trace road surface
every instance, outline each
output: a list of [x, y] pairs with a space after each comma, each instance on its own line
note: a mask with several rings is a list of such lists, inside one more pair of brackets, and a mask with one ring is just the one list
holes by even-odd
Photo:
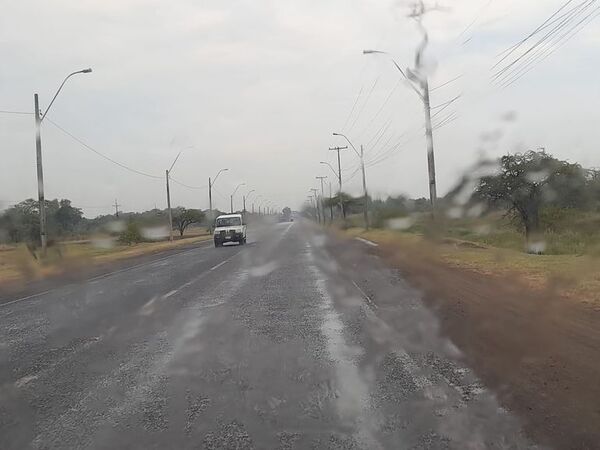
[[460, 361], [460, 351], [438, 333], [436, 317], [423, 306], [419, 293], [378, 259], [367, 242], [341, 240], [328, 235], [309, 223], [300, 222], [271, 224], [252, 230], [248, 245], [215, 249], [208, 243], [82, 282], [68, 284], [26, 299], [15, 298], [0, 307], [0, 448], [144, 448], [269, 449], [528, 448], [519, 420], [501, 408], [495, 398]]

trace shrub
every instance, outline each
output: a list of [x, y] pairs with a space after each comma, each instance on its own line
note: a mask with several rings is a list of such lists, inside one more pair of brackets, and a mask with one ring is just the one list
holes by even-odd
[[143, 239], [138, 225], [134, 222], [129, 222], [126, 227], [124, 231], [123, 230], [119, 236], [119, 242], [129, 245], [136, 243], [142, 242]]

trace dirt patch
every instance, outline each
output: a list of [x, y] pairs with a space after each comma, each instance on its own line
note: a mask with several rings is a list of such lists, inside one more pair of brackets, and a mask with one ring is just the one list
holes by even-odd
[[487, 385], [497, 393], [503, 405], [520, 415], [525, 420], [527, 433], [539, 443], [562, 449], [585, 449], [600, 448], [600, 312], [579, 302], [572, 302], [550, 289], [535, 291], [511, 276], [486, 274], [450, 266], [428, 251], [420, 251], [414, 246], [404, 247], [388, 243], [373, 250], [395, 267], [414, 285], [424, 291], [427, 302], [438, 314], [443, 332], [463, 351], [467, 362]]

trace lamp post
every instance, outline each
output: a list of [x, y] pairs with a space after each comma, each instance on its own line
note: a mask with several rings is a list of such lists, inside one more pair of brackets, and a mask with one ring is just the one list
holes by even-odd
[[246, 201], [250, 195], [251, 193], [255, 192], [255, 189], [253, 189], [251, 190], [243, 196], [243, 214], [247, 213], [246, 212]]
[[40, 112], [38, 94], [34, 93], [34, 106], [35, 126], [36, 148], [37, 171], [38, 193], [40, 225], [40, 237], [43, 257], [46, 255], [47, 245], [47, 238], [44, 189], [42, 155], [41, 132], [41, 124], [66, 82], [71, 77], [77, 74], [89, 73], [93, 72], [91, 68], [76, 71], [69, 74], [63, 81], [59, 87], [45, 111], [40, 118]]
[[[388, 55], [395, 66], [405, 79], [410, 83], [410, 87], [414, 90], [423, 103], [425, 115], [425, 122], [428, 166], [430, 201], [432, 209], [432, 215], [435, 219], [435, 214], [437, 198], [436, 183], [434, 149], [433, 136], [431, 120], [430, 94], [427, 76], [420, 72], [420, 59], [417, 57], [417, 66], [414, 71], [409, 71], [405, 72], [394, 59], [390, 57], [388, 53], [384, 51], [372, 50], [363, 50], [363, 54], [383, 54]], [[421, 88], [420, 90], [415, 87], [415, 79]]]
[[240, 187], [245, 185], [247, 183], [240, 183], [235, 189], [231, 195], [230, 198], [230, 208], [232, 214], [233, 212], [233, 198], [235, 194], [239, 188]]
[[228, 168], [224, 168], [219, 170], [216, 176], [211, 180], [210, 176], [208, 182], [209, 205], [209, 221], [210, 225], [209, 227], [211, 234], [212, 232], [212, 227], [214, 219], [213, 215], [212, 200], [212, 188], [218, 177], [221, 173], [228, 170]]
[[[259, 194], [252, 203], [252, 214], [256, 213], [255, 212], [255, 205], [262, 196], [262, 194]], [[259, 214], [260, 216], [260, 212], [259, 210]]]
[[325, 216], [324, 201], [324, 180], [327, 179], [327, 176], [316, 176], [315, 178], [319, 180], [320, 180], [321, 188], [321, 202], [320, 200], [321, 215], [323, 219], [323, 224], [327, 223], [326, 222]]
[[344, 138], [352, 148], [360, 159], [362, 175], [362, 179], [364, 196], [364, 206], [363, 211], [364, 217], [365, 229], [369, 230], [368, 211], [368, 196], [366, 184], [366, 179], [364, 161], [364, 149], [362, 145], [361, 146], [360, 154], [347, 136], [341, 133], [335, 133], [334, 131], [333, 136], [340, 136]]

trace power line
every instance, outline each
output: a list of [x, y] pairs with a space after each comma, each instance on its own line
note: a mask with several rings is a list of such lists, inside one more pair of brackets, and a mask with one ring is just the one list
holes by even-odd
[[72, 134], [56, 123], [47, 117], [46, 119], [54, 126], [65, 134], [70, 137], [77, 142], [87, 149], [91, 151], [101, 157], [133, 173], [144, 176], [154, 179], [161, 179], [164, 177], [150, 174], [146, 173], [130, 167], [115, 160], [109, 157], [90, 146], [86, 143]]
[[443, 83], [442, 84], [432, 88], [430, 88], [430, 92], [432, 92], [445, 86], [455, 81], [456, 81], [464, 76], [465, 75], [461, 74]]
[[170, 176], [170, 180], [177, 184], [190, 189], [199, 190], [207, 189], [208, 185], [198, 186], [192, 186], [179, 181]]
[[441, 104], [435, 106], [431, 106], [432, 111], [433, 110], [436, 109], [443, 107], [447, 107], [448, 106], [460, 98], [461, 98], [462, 94], [459, 94], [450, 100]]
[[349, 114], [346, 119], [342, 127], [342, 130], [344, 130], [353, 113], [361, 95], [364, 88], [364, 85], [362, 85], [356, 98], [351, 109]]
[[548, 57], [562, 47], [586, 26], [600, 15], [600, 7], [596, 7], [593, 11], [578, 22], [575, 26], [571, 28], [558, 39], [557, 42], [562, 39], [562, 42], [554, 47], [543, 51], [534, 59], [523, 65], [521, 69], [513, 72], [510, 76], [505, 78], [501, 87], [505, 88], [511, 85], [528, 73]]
[[354, 127], [361, 115], [366, 105], [369, 101], [374, 90], [379, 81], [380, 77], [378, 76], [372, 86], [360, 110], [359, 110], [357, 115], [349, 129], [348, 128], [347, 133], [351, 133], [350, 132]]
[[[495, 81], [502, 82], [502, 79], [506, 77], [508, 73], [518, 70], [518, 63], [525, 58], [524, 64], [533, 57], [535, 56], [536, 52], [539, 47], [543, 48], [549, 44], [552, 45], [554, 37], [580, 14], [586, 10], [596, 0], [585, 0], [587, 1], [576, 6], [562, 16], [561, 15], [562, 21], [556, 25], [547, 33], [527, 50], [507, 65], [495, 72], [492, 78]], [[515, 65], [517, 65], [517, 69], [513, 69]], [[583, 9], [576, 11], [582, 7], [583, 5]], [[585, 3], [589, 1], [586, 5]]]
[[395, 92], [402, 81], [402, 79], [398, 79], [398, 80], [384, 101], [376, 113], [365, 127], [358, 135], [359, 137], [363, 135], [366, 131], [372, 124], [379, 115], [383, 110]]
[[552, 27], [550, 30], [517, 57], [497, 70], [492, 76], [492, 80], [503, 87], [507, 87], [529, 71], [528, 68], [536, 65], [563, 45], [586, 25], [597, 16], [593, 16], [600, 8], [596, 8], [588, 11], [591, 6], [596, 3], [596, 0], [586, 0], [574, 6], [558, 17], [558, 14], [574, 0], [570, 0], [552, 15], [541, 25], [524, 39], [512, 47], [509, 52], [494, 65], [492, 69], [496, 68], [512, 54], [525, 42], [546, 28]]
[[33, 112], [19, 111], [4, 110], [0, 110], [0, 113], [5, 114], [24, 115], [31, 115], [35, 114]]
[[549, 22], [554, 17], [567, 6], [575, 0], [569, 0], [564, 4], [553, 14], [532, 32], [527, 36], [523, 39], [507, 49], [506, 49], [496, 56], [500, 57], [503, 53], [505, 56], [496, 63], [492, 68], [492, 69], [498, 66], [523, 44], [537, 33], [545, 28]]

